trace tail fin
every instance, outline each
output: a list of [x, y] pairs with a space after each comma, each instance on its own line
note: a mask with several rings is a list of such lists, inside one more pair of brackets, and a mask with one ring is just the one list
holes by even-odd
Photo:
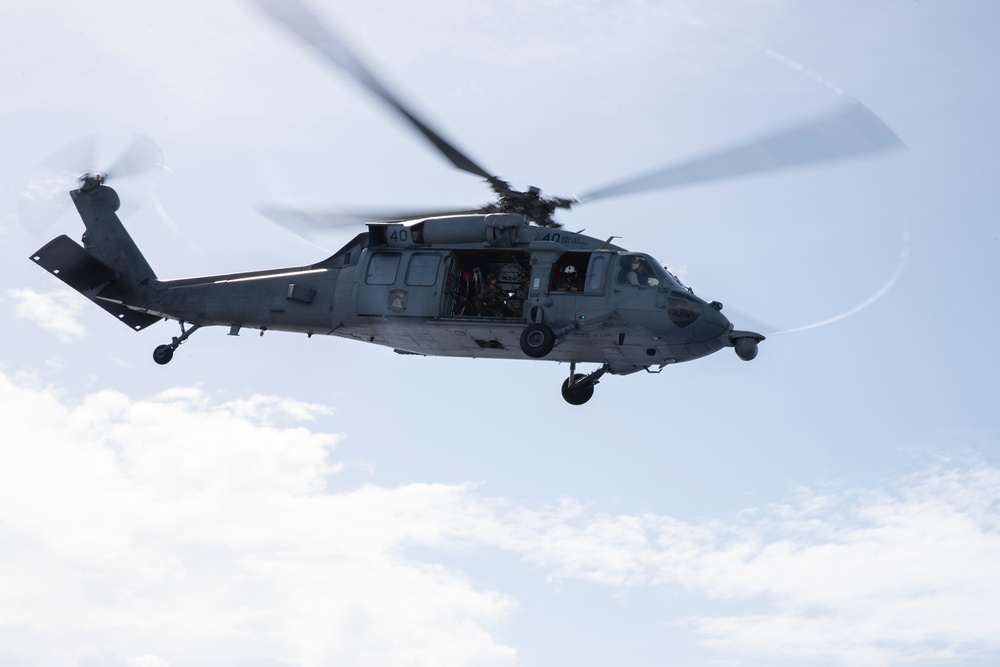
[[99, 178], [87, 176], [84, 180], [84, 185], [70, 194], [87, 230], [83, 239], [85, 248], [93, 255], [116, 270], [125, 281], [136, 285], [145, 285], [157, 277], [116, 214], [120, 204], [119, 196], [112, 188], [105, 186]]
[[120, 204], [117, 192], [88, 176], [83, 187], [70, 193], [87, 229], [83, 247], [64, 235], [52, 240], [32, 255], [32, 259], [45, 269], [135, 330], [140, 330], [160, 320], [162, 316], [150, 314], [143, 306], [142, 289], [157, 277], [115, 213]]

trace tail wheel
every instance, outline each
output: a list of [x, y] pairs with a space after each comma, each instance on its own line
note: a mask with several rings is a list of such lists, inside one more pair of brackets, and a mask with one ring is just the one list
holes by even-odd
[[553, 349], [555, 342], [555, 337], [551, 328], [544, 324], [533, 323], [526, 326], [520, 337], [520, 346], [523, 352], [528, 356], [534, 358], [541, 358], [546, 356]]
[[590, 382], [580, 383], [586, 376], [582, 374], [575, 374], [573, 377], [573, 384], [571, 387], [569, 378], [563, 382], [561, 389], [562, 396], [566, 402], [572, 405], [582, 405], [591, 399], [594, 393], [594, 383]]
[[155, 348], [153, 354], [153, 359], [157, 364], [164, 365], [168, 363], [172, 360], [174, 349], [169, 345], [160, 345]]

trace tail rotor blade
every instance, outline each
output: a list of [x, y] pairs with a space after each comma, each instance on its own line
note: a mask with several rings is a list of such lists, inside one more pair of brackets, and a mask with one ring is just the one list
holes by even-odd
[[105, 172], [109, 179], [117, 179], [139, 175], [151, 170], [163, 167], [163, 154], [156, 142], [146, 135], [136, 133], [130, 143], [119, 157]]
[[62, 146], [39, 163], [18, 201], [18, 217], [26, 230], [36, 236], [44, 236], [51, 225], [70, 209], [69, 191], [76, 188], [78, 179], [84, 174], [93, 170], [97, 155], [98, 135], [92, 134], [81, 137]]

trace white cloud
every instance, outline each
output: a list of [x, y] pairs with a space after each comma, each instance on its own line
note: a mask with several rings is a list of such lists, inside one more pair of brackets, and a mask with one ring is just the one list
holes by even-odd
[[[222, 664], [241, 658], [300, 665], [351, 664], [460, 665], [514, 663], [516, 650], [494, 638], [494, 628], [518, 608], [505, 591], [483, 590], [457, 568], [434, 563], [434, 550], [489, 548], [516, 555], [560, 587], [588, 581], [623, 596], [634, 590], [689, 591], [703, 601], [684, 617], [665, 618], [723, 657], [755, 663], [884, 665], [1000, 651], [1000, 519], [1000, 470], [984, 464], [942, 465], [876, 489], [800, 490], [783, 505], [750, 509], [735, 520], [689, 522], [658, 514], [608, 515], [572, 499], [553, 506], [529, 507], [485, 496], [473, 485], [418, 484], [336, 491], [335, 436], [302, 427], [328, 411], [323, 407], [263, 395], [220, 403], [196, 389], [176, 389], [139, 401], [113, 391], [95, 392], [76, 404], [0, 375], [0, 418], [6, 427], [0, 472], [0, 637], [16, 654], [36, 656], [37, 664], [125, 665]], [[409, 546], [421, 546], [422, 561], [407, 558]]]
[[396, 553], [401, 542], [432, 540], [448, 525], [447, 515], [461, 510], [464, 489], [426, 485], [325, 494], [320, 491], [338, 466], [329, 459], [338, 437], [270, 423], [278, 412], [305, 418], [318, 411], [300, 403], [258, 398], [251, 401], [267, 406], [263, 423], [247, 410], [247, 401], [216, 404], [196, 390], [177, 390], [137, 402], [110, 390], [89, 395], [78, 405], [66, 405], [49, 393], [17, 385], [0, 375], [0, 417], [6, 426], [0, 481], [0, 571], [0, 628], [32, 629], [15, 640], [25, 654], [45, 654], [49, 664], [62, 664], [64, 656], [89, 645], [100, 655], [142, 656], [145, 664], [218, 664], [237, 655], [255, 655], [300, 664], [477, 664], [485, 660], [509, 662], [514, 651], [495, 642], [483, 626], [507, 614], [513, 602], [499, 593], [477, 591], [460, 575], [437, 567], [406, 562]]
[[88, 301], [81, 295], [67, 288], [59, 288], [42, 293], [27, 288], [7, 290], [16, 303], [15, 316], [27, 320], [56, 335], [60, 340], [67, 341], [85, 336], [85, 329], [76, 318]]

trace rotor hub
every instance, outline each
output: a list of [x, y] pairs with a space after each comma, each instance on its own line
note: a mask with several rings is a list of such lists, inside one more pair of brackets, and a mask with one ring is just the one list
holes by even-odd
[[496, 212], [521, 214], [539, 226], [557, 228], [562, 226], [552, 217], [557, 208], [570, 208], [576, 200], [569, 198], [544, 196], [539, 188], [532, 186], [526, 191], [515, 190], [508, 185], [505, 190], [498, 190], [499, 198], [497, 203], [489, 206], [489, 210]]
[[107, 174], [101, 173], [88, 173], [81, 176], [78, 182], [81, 190], [85, 192], [91, 191], [104, 184], [107, 179]]

